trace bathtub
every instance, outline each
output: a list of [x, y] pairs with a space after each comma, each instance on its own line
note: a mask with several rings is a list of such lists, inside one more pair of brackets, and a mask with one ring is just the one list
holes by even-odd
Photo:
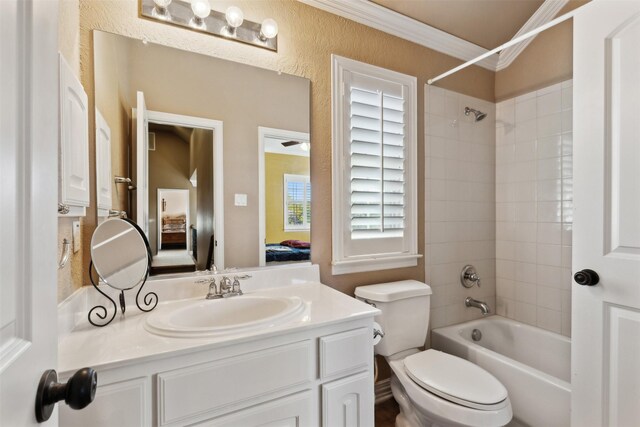
[[[489, 317], [452, 326], [434, 329], [432, 333], [431, 347], [466, 359], [484, 368], [501, 381], [508, 391], [514, 414], [513, 425], [526, 425], [534, 427], [557, 427], [570, 425], [570, 361], [571, 341], [567, 337], [495, 315]], [[473, 341], [472, 336], [473, 329], [478, 329], [482, 335], [480, 341]]]

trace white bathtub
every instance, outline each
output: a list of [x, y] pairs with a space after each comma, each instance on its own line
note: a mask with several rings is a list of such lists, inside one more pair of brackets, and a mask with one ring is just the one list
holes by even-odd
[[[571, 341], [567, 337], [495, 315], [453, 326], [434, 329], [432, 333], [432, 347], [466, 359], [484, 368], [501, 381], [508, 391], [513, 410], [515, 425], [522, 424], [534, 427], [558, 427], [570, 425], [570, 361]], [[473, 341], [471, 336], [474, 329], [478, 329], [483, 335], [479, 341]]]

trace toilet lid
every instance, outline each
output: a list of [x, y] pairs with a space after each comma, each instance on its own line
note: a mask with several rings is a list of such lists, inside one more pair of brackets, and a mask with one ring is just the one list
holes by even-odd
[[405, 370], [414, 382], [430, 392], [455, 403], [475, 409], [492, 410], [503, 407], [507, 398], [507, 391], [501, 383], [487, 371], [464, 359], [439, 351], [430, 349], [404, 358]]

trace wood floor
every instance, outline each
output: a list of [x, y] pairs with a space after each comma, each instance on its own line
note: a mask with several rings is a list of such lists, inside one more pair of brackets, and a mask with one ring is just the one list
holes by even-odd
[[399, 413], [399, 409], [398, 405], [394, 399], [390, 399], [386, 401], [376, 405], [375, 408], [375, 427], [394, 427], [396, 415]]

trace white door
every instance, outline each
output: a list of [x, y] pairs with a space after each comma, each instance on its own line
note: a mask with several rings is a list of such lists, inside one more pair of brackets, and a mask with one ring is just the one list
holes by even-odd
[[137, 187], [136, 194], [136, 222], [149, 238], [149, 213], [148, 202], [149, 198], [148, 179], [148, 115], [143, 92], [137, 91], [136, 131], [137, 143], [136, 147], [137, 161], [136, 183]]
[[[34, 411], [36, 392], [41, 375], [46, 369], [55, 369], [57, 362], [56, 293], [56, 252], [58, 159], [58, 74], [57, 31], [58, 1], [18, 0], [1, 0], [0, 5], [0, 134], [0, 198], [2, 205], [0, 212], [0, 246], [0, 426], [37, 426]], [[46, 425], [57, 426], [57, 414], [55, 413]]]
[[98, 216], [108, 216], [109, 211], [112, 207], [112, 192], [113, 180], [111, 170], [111, 139], [110, 126], [96, 107], [95, 113], [96, 129], [96, 182], [97, 198]]
[[586, 277], [574, 277], [572, 311], [572, 426], [577, 427], [600, 426], [639, 426], [640, 418], [640, 1], [596, 0], [586, 6], [574, 19], [574, 221], [573, 262], [574, 274], [588, 268], [597, 272], [600, 281], [594, 287], [577, 284]]

